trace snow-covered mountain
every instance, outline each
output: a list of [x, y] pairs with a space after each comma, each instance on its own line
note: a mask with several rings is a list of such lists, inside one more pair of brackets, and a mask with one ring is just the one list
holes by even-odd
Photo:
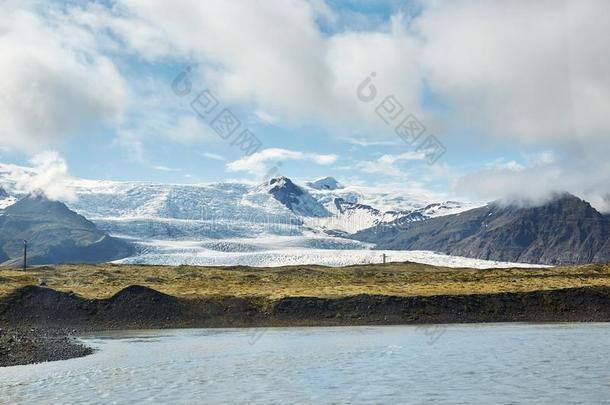
[[[320, 238], [336, 238], [338, 234], [350, 234], [369, 227], [401, 218], [408, 221], [423, 220], [430, 217], [458, 212], [472, 206], [453, 202], [431, 204], [427, 201], [405, 195], [392, 194], [389, 200], [386, 191], [360, 187], [346, 187], [333, 190], [319, 190], [306, 186], [300, 186], [285, 177], [272, 179], [265, 185], [252, 185], [240, 183], [220, 183], [204, 185], [179, 185], [148, 183], [77, 180], [72, 185], [78, 199], [68, 205], [112, 234], [139, 239], [160, 239], [165, 240], [250, 238], [269, 235], [276, 236], [295, 236], [314, 235]], [[384, 199], [383, 209], [378, 209], [371, 204]]]
[[[380, 188], [343, 185], [334, 179], [327, 178], [312, 182], [297, 183], [285, 177], [279, 177], [264, 184], [224, 183], [192, 185], [104, 181], [74, 179], [68, 184], [78, 198], [67, 203], [68, 207], [89, 219], [110, 235], [131, 240], [137, 246], [137, 254], [122, 262], [156, 264], [213, 264], [274, 265], [308, 263], [342, 265], [380, 261], [382, 252], [373, 250], [373, 244], [353, 240], [350, 235], [373, 226], [396, 221], [419, 221], [468, 209], [476, 205], [453, 202], [434, 202], [424, 196]], [[388, 252], [390, 259], [492, 267], [500, 264], [467, 262], [453, 258], [440, 259], [440, 255], [408, 252]], [[0, 204], [12, 205], [21, 196], [13, 192], [15, 185], [0, 172], [0, 185], [9, 192], [0, 196]]]
[[[118, 182], [76, 181], [74, 187], [78, 200], [69, 206], [89, 218], [101, 228], [115, 235], [133, 239], [140, 248], [138, 255], [125, 261], [133, 263], [170, 263], [278, 265], [288, 263], [314, 263], [336, 265], [380, 260], [380, 252], [371, 251], [372, 245], [350, 239], [351, 234], [370, 227], [400, 219], [404, 221], [423, 220], [432, 216], [452, 213], [470, 205], [455, 203], [434, 203], [416, 196], [379, 189], [351, 186], [314, 188], [306, 183], [300, 185], [285, 177], [279, 177], [260, 185], [236, 183], [221, 183], [205, 185], [178, 185]], [[411, 254], [399, 256], [394, 252], [391, 257], [405, 259]]]
[[480, 206], [480, 204], [451, 202], [432, 202], [430, 197], [411, 193], [380, 188], [357, 186], [343, 186], [333, 178], [324, 178], [325, 184], [337, 184], [341, 186], [334, 188], [316, 188], [311, 185], [317, 182], [308, 183], [304, 188], [331, 213], [331, 215], [318, 218], [308, 218], [303, 221], [308, 225], [334, 235], [347, 235], [385, 223], [391, 223], [395, 221], [408, 222], [423, 220], [437, 216], [453, 214]]

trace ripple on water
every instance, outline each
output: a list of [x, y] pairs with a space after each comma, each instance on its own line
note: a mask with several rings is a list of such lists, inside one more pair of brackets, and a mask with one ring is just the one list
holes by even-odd
[[251, 334], [262, 331], [239, 329], [156, 331], [117, 333], [85, 337], [86, 342], [100, 349], [92, 356], [60, 362], [0, 369], [0, 403], [102, 403], [131, 401], [217, 403], [464, 403], [608, 403], [610, 391], [610, 324], [543, 325], [521, 324], [498, 324], [494, 325], [447, 325], [441, 338], [432, 343], [422, 327], [306, 328], [268, 329], [252, 344]]

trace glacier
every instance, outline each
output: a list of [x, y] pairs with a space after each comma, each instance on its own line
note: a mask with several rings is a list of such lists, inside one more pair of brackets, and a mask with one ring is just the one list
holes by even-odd
[[[383, 253], [390, 261], [409, 261], [442, 266], [488, 268], [496, 267], [529, 266], [453, 257], [432, 252], [386, 251], [374, 250], [372, 245], [350, 239], [349, 235], [367, 228], [401, 219], [413, 221], [461, 212], [481, 205], [453, 201], [439, 202], [430, 201], [429, 197], [396, 190], [371, 187], [345, 185], [329, 177], [312, 182], [294, 182], [286, 178], [278, 178], [262, 184], [227, 182], [208, 184], [172, 184], [72, 179], [69, 184], [78, 198], [65, 204], [88, 219], [113, 236], [130, 240], [136, 247], [137, 254], [119, 262], [137, 264], [274, 266], [308, 264], [339, 266], [381, 262]], [[15, 202], [16, 196], [12, 195], [0, 201], [0, 208]], [[10, 192], [12, 184], [0, 176], [0, 185]]]

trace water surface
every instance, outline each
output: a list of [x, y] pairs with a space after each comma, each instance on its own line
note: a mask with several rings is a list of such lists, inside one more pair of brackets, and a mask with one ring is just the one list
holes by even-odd
[[65, 361], [0, 369], [0, 403], [118, 403], [135, 401], [193, 403], [368, 403], [417, 404], [430, 402], [452, 404], [578, 403], [585, 404], [610, 403], [610, 324], [490, 324], [480, 325], [320, 328], [182, 330], [117, 332], [86, 337], [85, 341], [99, 349], [93, 356]]

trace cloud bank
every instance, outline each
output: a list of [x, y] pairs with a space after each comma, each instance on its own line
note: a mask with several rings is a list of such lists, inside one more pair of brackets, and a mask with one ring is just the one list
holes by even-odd
[[[341, 136], [356, 130], [370, 142], [393, 140], [395, 135], [381, 121], [370, 104], [362, 103], [355, 95], [356, 87], [373, 71], [379, 96], [393, 95], [442, 139], [459, 133], [475, 145], [506, 143], [526, 154], [544, 150], [557, 156], [556, 161], [510, 168], [481, 168], [456, 181], [457, 190], [490, 199], [520, 195], [537, 202], [564, 188], [603, 205], [610, 193], [607, 159], [610, 150], [610, 56], [610, 6], [606, 0], [536, 1], [439, 0], [421, 3], [416, 14], [398, 9], [388, 21], [360, 22], [353, 14], [321, 0], [210, 1], [121, 0], [105, 3], [55, 5], [10, 1], [0, 4], [0, 73], [5, 79], [0, 84], [0, 138], [2, 146], [35, 152], [67, 135], [82, 134], [108, 125], [117, 128], [126, 112], [140, 118], [148, 116], [129, 104], [131, 88], [117, 67], [121, 58], [192, 65], [202, 82], [210, 85], [222, 99], [251, 110], [262, 120], [283, 127], [316, 122]], [[204, 130], [191, 119], [154, 113], [158, 122], [117, 132], [141, 146], [139, 134], [161, 128], [160, 136], [184, 144], [207, 138]], [[271, 149], [229, 164], [228, 170], [262, 172], [270, 159], [315, 159], [291, 155], [292, 151]], [[176, 122], [177, 130], [167, 129], [168, 122]]]
[[[466, 176], [459, 184], [459, 189], [473, 193], [481, 198], [504, 197], [509, 189], [513, 194], [529, 194], [535, 201], [562, 188], [599, 200], [610, 191], [604, 176], [592, 176], [599, 181], [591, 181], [591, 173], [605, 173], [604, 158], [610, 150], [610, 75], [610, 59], [606, 54], [610, 46], [610, 6], [604, 0], [526, 2], [514, 0], [495, 2], [479, 0], [423, 2], [421, 12], [413, 17], [397, 12], [387, 24], [364, 30], [352, 31], [348, 28], [327, 35], [322, 33], [317, 23], [322, 17], [327, 25], [338, 20], [340, 11], [332, 10], [323, 2], [269, 0], [256, 5], [248, 1], [209, 1], [204, 5], [183, 0], [170, 4], [160, 0], [125, 0], [121, 3], [134, 17], [165, 33], [165, 40], [200, 64], [203, 77], [223, 96], [269, 112], [281, 122], [316, 120], [334, 128], [354, 126], [367, 129], [369, 139], [393, 137], [392, 131], [379, 130], [380, 121], [371, 108], [354, 97], [355, 88], [371, 71], [376, 73], [376, 86], [382, 95], [393, 95], [411, 112], [416, 114], [443, 137], [457, 130], [483, 142], [507, 142], [526, 152], [539, 149], [551, 150], [559, 155], [574, 153], [579, 155], [548, 166], [546, 175], [528, 177], [529, 188], [510, 187], [507, 178], [516, 185], [522, 182], [524, 173], [511, 171], [493, 174], [486, 170]], [[424, 101], [426, 93], [432, 93], [445, 108], [429, 108]], [[589, 160], [586, 165], [578, 164], [581, 157]]]
[[0, 76], [4, 78], [0, 83], [0, 141], [4, 148], [15, 148], [31, 152], [38, 151], [67, 135], [80, 135], [103, 126], [113, 126], [118, 122], [127, 103], [128, 91], [123, 79], [109, 58], [99, 53], [95, 45], [96, 40], [85, 30], [55, 14], [43, 14], [35, 5], [28, 9], [19, 5], [38, 3], [8, 1], [0, 4]]

